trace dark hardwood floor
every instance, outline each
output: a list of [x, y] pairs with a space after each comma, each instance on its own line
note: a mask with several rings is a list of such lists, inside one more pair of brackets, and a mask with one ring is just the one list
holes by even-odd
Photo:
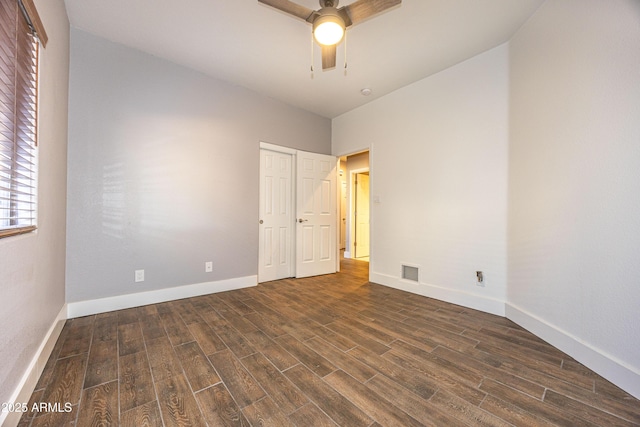
[[34, 402], [61, 403], [61, 411], [24, 414], [20, 426], [110, 426], [365, 426], [625, 426], [640, 425], [640, 402], [561, 352], [506, 319], [366, 282], [368, 263], [346, 259], [340, 274], [297, 280], [280, 280], [245, 289], [68, 320], [28, 405]]

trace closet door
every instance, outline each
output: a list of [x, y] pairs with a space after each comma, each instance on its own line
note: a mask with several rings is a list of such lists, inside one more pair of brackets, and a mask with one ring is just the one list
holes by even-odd
[[337, 271], [337, 214], [336, 157], [299, 151], [296, 154], [296, 268], [296, 278], [333, 273]]
[[258, 281], [263, 282], [293, 277], [293, 234], [295, 230], [292, 199], [293, 169], [294, 155], [269, 150], [260, 149], [260, 190], [259, 237], [259, 262]]

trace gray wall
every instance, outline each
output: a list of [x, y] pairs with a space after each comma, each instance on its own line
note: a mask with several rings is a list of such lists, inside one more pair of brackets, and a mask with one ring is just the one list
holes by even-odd
[[[240, 87], [230, 85], [149, 55], [72, 28], [69, 117], [67, 275], [67, 301], [72, 302], [198, 283], [256, 275], [258, 263], [259, 140], [308, 151], [330, 154], [331, 122], [327, 119], [286, 105]], [[146, 281], [134, 284], [135, 269], [145, 269]], [[204, 273], [204, 261], [214, 261], [214, 273]]]
[[65, 300], [65, 223], [67, 128], [68, 72], [69, 56], [69, 26], [63, 0], [36, 0], [35, 3], [49, 37], [47, 48], [40, 50], [39, 127], [38, 232], [15, 237], [0, 239], [0, 270], [1, 274], [0, 299], [0, 376], [0, 402], [8, 402], [31, 361], [62, 308]]

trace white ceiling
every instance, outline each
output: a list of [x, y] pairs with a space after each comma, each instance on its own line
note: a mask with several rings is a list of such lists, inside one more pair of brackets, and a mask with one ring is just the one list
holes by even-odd
[[[545, 0], [404, 0], [401, 5], [350, 28], [347, 37], [347, 52], [348, 72], [344, 73], [344, 42], [338, 48], [337, 68], [330, 71], [321, 71], [320, 48], [314, 47], [314, 75], [311, 79], [311, 28], [309, 24], [252, 0], [65, 0], [71, 25], [110, 40], [135, 48], [200, 71], [209, 75], [247, 88], [326, 117], [332, 118], [372, 100], [506, 42]], [[311, 9], [319, 9], [318, 0], [294, 0]], [[360, 94], [360, 89], [370, 87], [373, 95], [365, 97]], [[341, 0], [340, 7], [356, 0]]]

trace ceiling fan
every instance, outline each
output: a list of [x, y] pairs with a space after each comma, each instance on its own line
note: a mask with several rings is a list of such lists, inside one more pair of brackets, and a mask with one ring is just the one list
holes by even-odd
[[336, 46], [343, 40], [347, 28], [401, 3], [403, 0], [358, 0], [351, 4], [337, 9], [339, 0], [320, 0], [320, 9], [316, 11], [288, 0], [257, 0], [261, 3], [268, 5], [312, 24], [314, 38], [321, 45], [322, 53], [322, 66], [323, 70], [334, 68], [336, 64]]

